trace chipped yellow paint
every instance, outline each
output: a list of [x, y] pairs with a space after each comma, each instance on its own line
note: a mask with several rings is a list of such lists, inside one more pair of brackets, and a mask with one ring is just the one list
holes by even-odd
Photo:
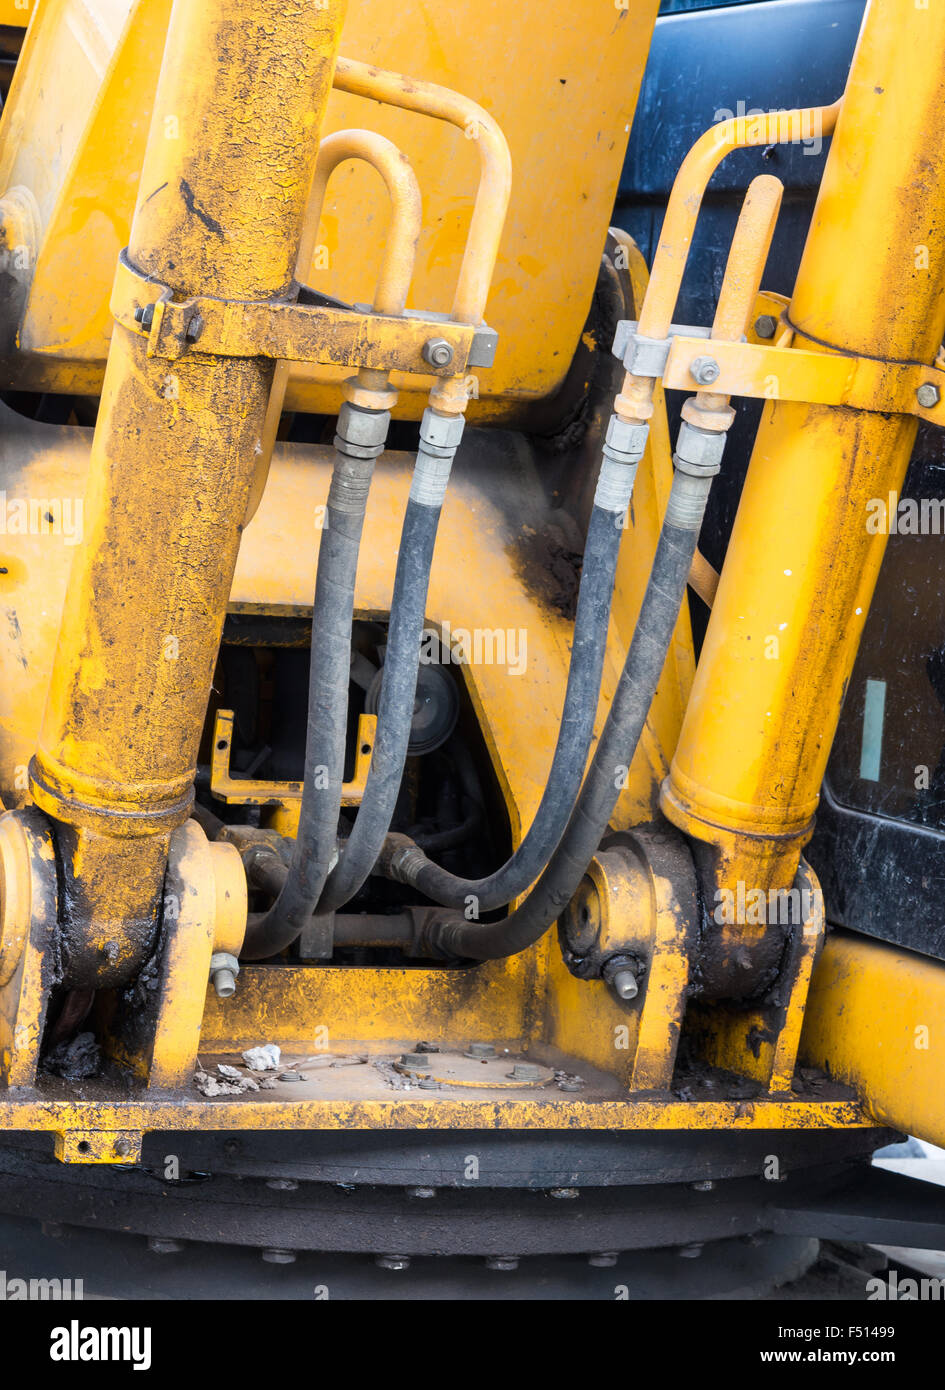
[[[531, 401], [548, 397], [563, 381], [587, 319], [658, 0], [576, 7], [567, 0], [511, 8], [502, 0], [485, 0], [436, 13], [422, 0], [391, 7], [385, 0], [362, 0], [350, 6], [341, 46], [345, 56], [449, 87], [483, 105], [509, 137], [517, 181], [486, 318], [501, 334], [496, 367], [476, 370], [478, 397], [469, 403], [472, 417], [510, 420]], [[36, 192], [44, 231], [21, 336], [30, 353], [0, 363], [0, 380], [95, 394], [100, 390], [110, 328], [107, 305], [117, 253], [129, 236], [170, 0], [45, 0], [27, 39], [27, 58], [0, 121], [0, 194], [16, 183]], [[456, 128], [338, 91], [330, 99], [324, 132], [367, 127], [394, 141], [416, 169], [425, 205], [411, 306], [448, 311], [469, 226], [478, 177], [476, 130]], [[372, 171], [353, 167], [332, 183], [305, 274], [316, 289], [355, 302], [371, 301], [384, 246], [387, 212]], [[335, 414], [341, 401], [342, 369], [310, 367], [291, 372], [288, 407]], [[195, 105], [184, 99], [167, 112], [167, 144], [203, 146], [207, 135]], [[397, 414], [419, 418], [430, 382], [403, 378]], [[105, 33], [106, 45], [93, 66], [86, 55], [93, 31]], [[510, 63], [528, 65], [529, 83], [505, 80]], [[52, 69], [59, 79], [39, 100], [44, 77]]]
[[[810, 835], [825, 767], [887, 539], [867, 532], [865, 503], [901, 487], [916, 432], [916, 419], [820, 405], [770, 401], [764, 409], [669, 782], [663, 786], [663, 810], [680, 828], [715, 848], [714, 888], [787, 888], [793, 883], [802, 847]], [[934, 362], [945, 331], [945, 226], [938, 212], [945, 192], [945, 10], [878, 3], [868, 7], [787, 319], [808, 340], [801, 345], [892, 360]], [[730, 931], [732, 944], [748, 939], [745, 927]]]
[[831, 933], [814, 973], [800, 1043], [800, 1060], [828, 1069], [832, 1076], [855, 1087], [877, 1122], [945, 1146], [945, 1105], [942, 1098], [945, 1069], [945, 964], [881, 943], [843, 933]]

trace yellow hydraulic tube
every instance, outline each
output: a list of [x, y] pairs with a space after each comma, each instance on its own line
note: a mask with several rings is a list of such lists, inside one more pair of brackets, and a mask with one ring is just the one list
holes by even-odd
[[[711, 339], [734, 342], [741, 341], [750, 323], [779, 213], [783, 194], [783, 183], [772, 175], [758, 175], [749, 185], [736, 226], [711, 332]], [[710, 392], [699, 392], [699, 397], [710, 397], [714, 400], [727, 400]]]
[[[447, 88], [339, 56], [332, 83], [338, 90], [392, 105], [453, 124], [475, 139], [480, 158], [480, 180], [450, 314], [455, 321], [477, 325], [482, 324], [512, 189], [511, 158], [506, 138], [495, 120], [474, 101]], [[343, 157], [361, 158], [374, 165], [384, 178], [394, 207], [394, 233], [406, 228], [413, 196], [403, 169], [411, 166], [393, 144], [379, 137], [352, 142], [353, 135], [368, 136], [368, 132], [345, 132], [325, 140], [330, 149], [313, 188], [298, 264], [298, 274], [303, 280], [310, 262], [328, 177]], [[266, 479], [290, 375], [289, 364], [278, 364], [267, 415], [262, 452], [247, 511], [247, 523], [256, 512]], [[397, 399], [381, 376], [362, 370], [346, 392], [347, 397], [381, 408], [390, 408]], [[431, 405], [443, 414], [464, 414], [468, 398], [464, 376], [437, 380], [430, 394]], [[380, 281], [405, 271], [407, 232], [398, 235], [396, 257], [388, 246]], [[417, 238], [413, 238], [410, 265], [412, 271]], [[328, 143], [345, 136], [346, 146]], [[402, 314], [405, 303], [389, 312]], [[374, 309], [382, 312], [376, 295]]]
[[[173, 364], [148, 356], [149, 333], [115, 325], [94, 441], [83, 543], [76, 550], [31, 785], [34, 800], [57, 821], [68, 909], [63, 935], [67, 983], [120, 984], [134, 974], [153, 946], [170, 832], [189, 815], [198, 747], [273, 377], [273, 364], [262, 358], [215, 358], [195, 351]], [[178, 293], [262, 301], [290, 294], [345, 8], [344, 0], [299, 6], [279, 0], [175, 0], [127, 254], [134, 268]]]
[[511, 192], [511, 159], [506, 138], [495, 120], [477, 103], [450, 89], [341, 57], [336, 64], [334, 85], [337, 89], [430, 116], [463, 128], [476, 143], [480, 155], [481, 177], [450, 314], [455, 321], [477, 325], [482, 323]]
[[692, 147], [680, 167], [667, 208], [655, 257], [649, 288], [640, 313], [639, 332], [642, 336], [664, 338], [669, 331], [702, 201], [710, 179], [724, 158], [738, 148], [768, 146], [813, 135], [826, 136], [833, 132], [842, 105], [840, 101], [827, 106], [761, 114], [757, 116], [729, 118], [706, 131]]
[[[695, 227], [707, 185], [722, 160], [735, 149], [781, 143], [816, 134], [830, 135], [835, 126], [841, 105], [840, 101], [828, 106], [762, 114], [748, 118], [730, 118], [709, 129], [693, 146], [680, 167], [670, 197], [637, 330], [639, 336], [662, 340], [669, 334]], [[615, 407], [618, 415], [626, 421], [647, 421], [652, 415], [653, 378], [627, 374]]]
[[409, 161], [393, 143], [379, 134], [366, 130], [346, 130], [327, 137], [321, 142], [307, 213], [306, 229], [299, 257], [299, 265], [304, 265], [311, 257], [329, 179], [339, 164], [351, 159], [361, 159], [371, 164], [384, 179], [392, 203], [392, 218], [373, 303], [374, 312], [385, 315], [401, 315], [405, 308], [413, 272], [416, 249], [422, 227], [422, 209], [420, 189]]
[[[418, 182], [408, 159], [391, 141], [375, 132], [357, 129], [338, 132], [323, 139], [319, 149], [298, 260], [299, 272], [310, 263], [329, 178], [343, 161], [358, 159], [372, 165], [383, 178], [392, 206], [391, 222], [372, 306], [377, 314], [400, 316], [404, 312], [414, 269], [417, 245], [422, 227], [422, 201]], [[265, 487], [291, 369], [289, 362], [278, 362], [276, 367], [263, 438], [263, 445], [247, 509], [246, 524], [253, 518]], [[377, 409], [387, 408], [397, 397], [391, 392], [385, 374], [362, 368], [355, 378], [364, 391], [377, 392]]]
[[[901, 487], [916, 430], [915, 418], [771, 400], [763, 415], [676, 755], [662, 795], [663, 810], [678, 826], [711, 847], [715, 890], [790, 888], [812, 823], [829, 750], [884, 550], [886, 537], [867, 531], [867, 503]], [[863, 25], [788, 318], [811, 345], [880, 358], [933, 362], [945, 332], [945, 226], [939, 212], [945, 193], [945, 13], [941, 7], [919, 9], [908, 0], [872, 0]], [[746, 930], [730, 929], [731, 957]]]
[[[384, 102], [454, 124], [476, 142], [480, 155], [481, 175], [467, 239], [450, 313], [452, 320], [479, 326], [483, 321], [511, 192], [511, 158], [506, 138], [495, 120], [479, 104], [447, 88], [339, 57], [334, 82], [336, 89]], [[441, 414], [456, 415], [464, 413], [468, 398], [464, 376], [437, 379], [430, 393], [430, 405]]]

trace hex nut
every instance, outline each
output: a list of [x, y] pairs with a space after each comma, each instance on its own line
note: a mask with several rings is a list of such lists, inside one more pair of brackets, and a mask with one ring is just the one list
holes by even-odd
[[612, 414], [606, 431], [605, 446], [618, 455], [627, 455], [636, 460], [642, 457], [646, 445], [650, 426], [636, 422], [632, 423], [621, 420], [618, 415]]
[[461, 442], [466, 421], [462, 415], [442, 415], [427, 407], [424, 411], [421, 421], [420, 436], [422, 443], [436, 449], [456, 450]]
[[430, 338], [424, 344], [420, 353], [425, 361], [435, 368], [440, 369], [448, 367], [453, 359], [453, 350], [449, 343], [443, 338]]
[[541, 1074], [539, 1067], [533, 1064], [527, 1063], [516, 1063], [508, 1074], [509, 1079], [521, 1081], [530, 1081], [539, 1079]]
[[674, 459], [678, 466], [683, 465], [685, 471], [690, 471], [684, 466], [689, 465], [692, 470], [698, 472], [709, 471], [714, 472], [718, 470], [724, 453], [726, 438], [725, 432], [711, 431], [692, 425], [684, 419], [680, 425]]
[[390, 421], [390, 411], [362, 409], [345, 400], [339, 411], [336, 430], [337, 437], [346, 443], [356, 446], [371, 448], [381, 446], [386, 442]]
[[616, 972], [609, 983], [614, 994], [619, 998], [625, 1001], [629, 1001], [636, 997], [639, 992], [639, 986], [632, 970], [621, 970]]
[[722, 372], [718, 362], [713, 357], [706, 355], [700, 355], [691, 360], [689, 371], [693, 379], [701, 385], [709, 385], [716, 381]]
[[238, 959], [232, 954], [225, 952], [217, 952], [212, 955], [210, 965], [210, 978], [217, 996], [221, 998], [229, 998], [236, 992], [236, 979], [240, 970]]
[[401, 1064], [414, 1069], [428, 1069], [431, 1065], [428, 1055], [424, 1053], [406, 1053], [401, 1055]]

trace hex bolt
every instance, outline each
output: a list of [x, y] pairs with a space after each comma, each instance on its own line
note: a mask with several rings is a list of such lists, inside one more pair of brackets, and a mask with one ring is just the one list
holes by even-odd
[[754, 325], [755, 332], [758, 337], [764, 339], [770, 339], [774, 337], [777, 327], [777, 319], [772, 315], [765, 314], [758, 317]]
[[185, 1247], [185, 1242], [170, 1238], [149, 1237], [147, 1241], [147, 1248], [153, 1253], [163, 1255], [182, 1253]]
[[464, 1054], [467, 1058], [481, 1060], [486, 1060], [496, 1055], [496, 1049], [492, 1043], [475, 1041], [470, 1043]]
[[236, 989], [236, 978], [239, 973], [239, 962], [235, 956], [226, 952], [217, 952], [212, 955], [210, 965], [210, 977], [216, 993], [219, 998], [224, 999], [232, 997]]
[[406, 1255], [394, 1254], [383, 1254], [375, 1256], [375, 1263], [379, 1268], [396, 1271], [401, 1271], [409, 1269], [410, 1265], [410, 1257]]
[[691, 1190], [702, 1192], [710, 1192], [714, 1190], [715, 1186], [714, 1180], [709, 1179], [695, 1181], [690, 1184]]
[[628, 955], [618, 955], [612, 957], [603, 964], [601, 975], [616, 997], [624, 1001], [629, 1001], [636, 997], [639, 991], [638, 977], [642, 967], [641, 962]]
[[562, 1080], [557, 1083], [560, 1090], [564, 1092], [579, 1092], [584, 1088], [584, 1084], [583, 1080], [576, 1078], [567, 1078]]
[[284, 1082], [299, 1082], [302, 1078], [300, 1074], [296, 1072], [283, 1072], [278, 1075], [278, 1080]]
[[296, 1252], [286, 1249], [274, 1247], [263, 1249], [261, 1253], [262, 1260], [270, 1264], [285, 1265], [291, 1264], [295, 1262], [297, 1258]]
[[579, 1189], [572, 1187], [556, 1187], [548, 1190], [548, 1195], [553, 1198], [557, 1199], [568, 1200], [576, 1199], [580, 1196]]
[[702, 385], [709, 385], [717, 380], [721, 371], [718, 363], [712, 356], [702, 355], [693, 359], [690, 365], [690, 373], [694, 380]]
[[202, 317], [198, 314], [194, 314], [191, 318], [187, 326], [185, 334], [186, 341], [192, 343], [198, 340], [203, 330], [204, 324]]
[[617, 971], [611, 982], [611, 988], [620, 999], [631, 1000], [636, 997], [639, 991], [639, 986], [634, 972], [628, 969]]
[[693, 1243], [688, 1245], [680, 1247], [678, 1251], [679, 1256], [683, 1258], [697, 1258], [702, 1255], [703, 1247], [703, 1243]]
[[424, 343], [421, 353], [424, 360], [433, 367], [442, 369], [450, 365], [453, 359], [453, 350], [449, 343], [443, 338], [431, 338]]
[[919, 405], [925, 409], [929, 409], [937, 405], [941, 398], [939, 389], [934, 383], [924, 383], [917, 388], [916, 397]]
[[122, 1157], [129, 1157], [132, 1153], [132, 1144], [130, 1140], [124, 1137], [120, 1137], [114, 1144], [114, 1151], [117, 1156]]
[[519, 1257], [512, 1255], [499, 1255], [497, 1256], [490, 1256], [485, 1258], [485, 1265], [487, 1269], [495, 1271], [513, 1271], [517, 1269], [519, 1265]]
[[512, 1071], [507, 1074], [510, 1079], [521, 1081], [530, 1081], [539, 1079], [541, 1073], [539, 1067], [533, 1064], [527, 1063], [515, 1063], [513, 1067]]
[[441, 1083], [436, 1080], [432, 1077], [419, 1077], [419, 1088], [425, 1090], [437, 1090], [441, 1089]]
[[153, 321], [154, 307], [153, 303], [143, 306], [139, 306], [135, 309], [134, 314], [135, 321], [141, 325], [145, 330], [150, 330]]
[[299, 1181], [288, 1178], [272, 1178], [266, 1180], [266, 1187], [271, 1190], [278, 1191], [294, 1191], [298, 1189], [299, 1185]]
[[611, 1268], [617, 1265], [618, 1259], [618, 1252], [614, 1251], [605, 1251], [592, 1254], [588, 1256], [588, 1263], [591, 1267], [598, 1268]]
[[405, 1189], [407, 1196], [416, 1199], [430, 1199], [436, 1197], [436, 1189], [432, 1187], [413, 1186]]

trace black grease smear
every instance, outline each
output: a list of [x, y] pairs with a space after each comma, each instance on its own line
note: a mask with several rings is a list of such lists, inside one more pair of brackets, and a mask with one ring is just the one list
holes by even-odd
[[223, 238], [225, 230], [218, 221], [196, 204], [194, 193], [186, 179], [180, 179], [180, 190], [185, 202], [188, 211], [197, 217], [212, 231]]

